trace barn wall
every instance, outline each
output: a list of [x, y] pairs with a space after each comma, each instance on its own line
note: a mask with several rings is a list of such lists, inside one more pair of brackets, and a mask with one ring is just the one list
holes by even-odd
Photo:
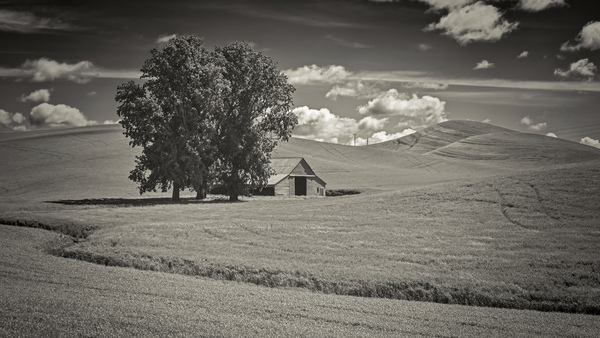
[[281, 196], [281, 195], [285, 196], [289, 196], [291, 190], [293, 193], [293, 180], [292, 180], [288, 177], [279, 182], [275, 187], [275, 196]]
[[[315, 178], [311, 177], [307, 178], [307, 196], [325, 196], [325, 186]], [[317, 188], [321, 188], [319, 193], [317, 189]]]

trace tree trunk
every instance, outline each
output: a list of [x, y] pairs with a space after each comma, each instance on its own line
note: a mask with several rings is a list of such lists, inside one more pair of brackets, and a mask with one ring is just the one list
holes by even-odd
[[234, 202], [239, 201], [238, 195], [237, 192], [230, 192], [229, 201]]
[[197, 193], [196, 198], [196, 199], [201, 200], [206, 198], [207, 196], [208, 184], [207, 180], [202, 179], [199, 181], [201, 181], [195, 189]]
[[178, 183], [174, 182], [173, 185], [172, 200], [175, 201], [179, 201], [180, 199], [180, 188]]
[[202, 185], [197, 192], [196, 199], [201, 200], [206, 198], [206, 189], [204, 185]]

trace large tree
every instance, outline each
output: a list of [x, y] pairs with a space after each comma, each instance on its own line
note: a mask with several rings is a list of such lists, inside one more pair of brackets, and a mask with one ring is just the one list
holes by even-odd
[[116, 99], [120, 104], [117, 111], [126, 136], [130, 138], [130, 145], [143, 147], [142, 154], [136, 157], [136, 166], [128, 177], [139, 184], [140, 193], [159, 189], [164, 192], [172, 188], [174, 201], [179, 199], [179, 191], [188, 188], [195, 190], [201, 198], [209, 182], [215, 185], [222, 185], [228, 192], [230, 200], [234, 201], [249, 188], [265, 186], [272, 172], [270, 165], [271, 152], [280, 141], [287, 141], [298, 119], [290, 110], [294, 87], [287, 83], [287, 77], [276, 68], [276, 63], [270, 58], [255, 50], [247, 43], [236, 42], [210, 52], [205, 49], [200, 38], [193, 36], [175, 37], [161, 50], [152, 49], [152, 57], [145, 62], [142, 68], [143, 86], [130, 81], [118, 87]]
[[140, 194], [159, 189], [163, 192], [173, 188], [172, 200], [179, 200], [179, 192], [187, 187], [198, 191], [204, 184], [215, 157], [214, 139], [216, 130], [214, 113], [221, 109], [223, 96], [221, 92], [225, 84], [222, 79], [223, 72], [219, 64], [213, 61], [214, 54], [204, 48], [202, 40], [194, 35], [174, 38], [162, 50], [152, 49], [150, 58], [144, 64], [141, 70], [144, 81], [143, 86], [130, 81], [118, 87], [116, 99], [120, 104], [117, 111], [126, 136], [130, 138], [130, 145], [143, 147], [142, 154], [136, 157], [136, 166], [130, 173], [129, 178], [138, 183]]
[[213, 168], [216, 180], [228, 190], [230, 201], [236, 201], [248, 188], [265, 186], [272, 172], [270, 165], [271, 152], [279, 142], [288, 140], [297, 122], [297, 116], [290, 112], [294, 87], [287, 82], [287, 77], [277, 69], [274, 60], [253, 49], [248, 43], [236, 42], [221, 48], [217, 47], [213, 53], [215, 61], [223, 71], [223, 79], [226, 84], [223, 88], [221, 109], [216, 116], [217, 125], [216, 140], [218, 156]]

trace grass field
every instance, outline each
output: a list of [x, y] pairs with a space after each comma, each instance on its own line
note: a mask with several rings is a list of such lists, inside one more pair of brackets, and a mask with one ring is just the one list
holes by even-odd
[[[55, 254], [104, 264], [246, 282], [267, 286], [311, 290], [319, 293], [300, 292], [303, 297], [326, 297], [318, 293], [413, 300], [494, 307], [600, 314], [600, 150], [539, 135], [524, 134], [470, 122], [453, 121], [429, 129], [400, 142], [362, 147], [351, 147], [294, 139], [277, 150], [277, 156], [304, 156], [316, 172], [327, 182], [330, 189], [361, 189], [360, 195], [320, 198], [244, 198], [240, 203], [227, 203], [214, 196], [204, 203], [189, 199], [179, 204], [170, 204], [161, 193], [140, 198], [134, 185], [126, 179], [136, 153], [114, 127], [81, 128], [23, 138], [7, 136], [0, 140], [0, 156], [12, 156], [13, 160], [1, 167], [0, 223], [49, 228], [80, 237], [76, 240], [54, 239], [44, 247]], [[597, 330], [598, 316], [584, 316], [586, 322]], [[364, 303], [367, 298], [349, 298]]]

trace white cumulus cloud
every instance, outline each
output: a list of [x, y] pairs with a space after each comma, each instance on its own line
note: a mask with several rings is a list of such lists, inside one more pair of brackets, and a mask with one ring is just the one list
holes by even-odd
[[32, 76], [32, 81], [37, 82], [52, 81], [56, 79], [66, 79], [78, 83], [88, 83], [94, 75], [93, 71], [95, 68], [92, 62], [88, 61], [81, 61], [74, 64], [62, 63], [46, 58], [41, 58], [37, 60], [28, 60], [22, 65], [21, 70], [26, 74]]
[[[409, 128], [397, 133], [389, 134], [385, 131], [381, 131], [374, 133], [368, 138], [358, 137], [356, 139], [356, 145], [359, 146], [370, 144], [374, 144], [397, 139], [402, 137], [417, 132], [414, 130]], [[354, 145], [354, 139], [346, 143], [348, 145]]]
[[9, 130], [18, 131], [25, 130], [26, 128], [25, 124], [27, 119], [20, 113], [15, 113], [13, 114], [0, 108], [0, 131], [5, 131]]
[[476, 70], [483, 69], [488, 69], [494, 67], [494, 63], [489, 62], [486, 60], [482, 60], [482, 61], [477, 63], [475, 67], [472, 69]]
[[306, 106], [296, 108], [291, 111], [298, 117], [298, 123], [293, 132], [294, 136], [320, 141], [336, 143], [344, 143], [353, 138], [353, 134], [371, 135], [374, 132], [380, 131], [388, 121], [388, 118], [379, 119], [369, 116], [357, 121], [353, 118], [341, 117], [332, 113], [326, 108], [316, 109], [312, 109]]
[[528, 51], [524, 51], [518, 55], [517, 58], [524, 58], [528, 57], [529, 53]]
[[12, 121], [11, 114], [8, 112], [2, 109], [0, 109], [0, 124], [7, 126], [10, 125], [11, 121]]
[[555, 69], [554, 75], [564, 78], [571, 79], [592, 81], [596, 75], [597, 67], [591, 62], [587, 59], [582, 59], [571, 64], [568, 70], [564, 70], [559, 68]]
[[383, 115], [400, 117], [399, 127], [408, 127], [415, 128], [419, 126], [424, 126], [447, 121], [447, 115], [445, 109], [445, 102], [435, 97], [425, 95], [419, 98], [415, 93], [411, 97], [405, 93], [400, 93], [395, 89], [391, 89], [386, 92], [382, 93], [364, 105], [357, 107], [359, 113], [365, 115]]
[[590, 22], [583, 27], [581, 32], [575, 37], [576, 43], [572, 45], [569, 40], [563, 44], [560, 49], [562, 51], [576, 51], [582, 49], [596, 50], [600, 49], [600, 21], [596, 21], [594, 22]]
[[546, 136], [556, 138], [558, 138], [556, 134], [552, 132], [548, 132], [546, 135]]
[[94, 121], [88, 121], [84, 114], [76, 108], [71, 107], [63, 104], [54, 105], [46, 103], [42, 103], [31, 110], [29, 120], [32, 125], [38, 127], [78, 126], [84, 126], [90, 123], [91, 125]]
[[172, 35], [163, 34], [165, 35], [161, 35], [157, 38], [156, 43], [165, 43], [177, 37], [177, 34], [170, 34]]
[[567, 5], [564, 0], [520, 0], [520, 1], [517, 7], [522, 10], [532, 12], [536, 12], [544, 10], [549, 8], [556, 7], [566, 6]]
[[346, 70], [345, 67], [336, 65], [330, 65], [325, 67], [321, 67], [314, 64], [313, 65], [300, 67], [296, 69], [285, 70], [284, 73], [288, 78], [288, 82], [295, 85], [302, 85], [326, 83], [329, 84], [342, 82], [352, 75], [352, 73]]
[[541, 131], [541, 130], [546, 128], [547, 127], [547, 123], [545, 122], [539, 123], [535, 123], [533, 119], [528, 116], [526, 116], [521, 120], [521, 124], [528, 126], [528, 129], [536, 131]]
[[336, 100], [338, 96], [348, 97], [365, 98], [369, 98], [377, 95], [377, 90], [375, 86], [366, 84], [361, 81], [350, 81], [346, 83], [341, 85], [335, 85], [330, 91], [326, 93], [326, 97], [331, 99]]
[[33, 92], [26, 96], [24, 95], [19, 99], [21, 102], [25, 102], [29, 101], [34, 102], [48, 102], [50, 98], [50, 94], [51, 90], [45, 89], [40, 89]]
[[600, 141], [586, 136], [580, 140], [580, 143], [583, 144], [597, 148], [600, 148]]
[[500, 40], [504, 35], [509, 33], [517, 28], [519, 22], [509, 22], [502, 18], [502, 13], [494, 6], [479, 1], [473, 4], [451, 10], [447, 15], [442, 17], [438, 23], [433, 23], [425, 27], [424, 31], [441, 30], [447, 35], [455, 39], [462, 45], [466, 45], [472, 42], [481, 41], [492, 42]]

